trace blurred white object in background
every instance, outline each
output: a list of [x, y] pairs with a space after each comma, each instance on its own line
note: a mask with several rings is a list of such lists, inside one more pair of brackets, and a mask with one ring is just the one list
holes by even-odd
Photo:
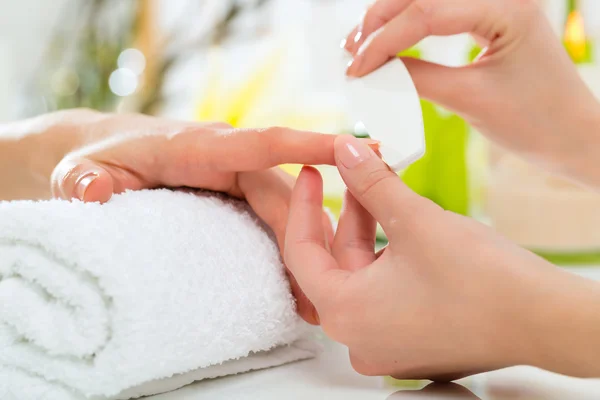
[[9, 100], [11, 93], [15, 92], [13, 76], [14, 76], [12, 68], [13, 64], [9, 61], [11, 58], [11, 48], [10, 43], [0, 37], [0, 121], [2, 121], [10, 119], [10, 114], [9, 110], [10, 106]]
[[3, 43], [0, 47], [0, 105], [0, 120], [7, 120], [17, 118], [16, 113], [18, 109], [16, 102], [18, 91], [22, 89], [35, 72], [39, 65], [39, 61], [48, 44], [49, 32], [54, 28], [59, 14], [68, 0], [0, 0], [0, 37]]

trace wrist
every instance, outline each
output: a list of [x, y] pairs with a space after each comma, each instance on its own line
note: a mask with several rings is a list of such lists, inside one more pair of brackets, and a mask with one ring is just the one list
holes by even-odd
[[558, 270], [553, 267], [549, 267], [548, 279], [537, 281], [537, 294], [532, 302], [526, 327], [527, 331], [526, 342], [529, 346], [523, 363], [562, 374], [581, 377], [600, 377], [600, 367], [597, 362], [597, 355], [600, 351], [600, 313], [598, 305], [600, 304], [600, 285], [596, 282], [579, 277], [569, 272]]
[[68, 110], [47, 114], [26, 120], [0, 125], [0, 199], [41, 199], [50, 197], [50, 177], [53, 170], [66, 154], [85, 144], [87, 132], [94, 130], [89, 127], [104, 114], [83, 110]]
[[594, 99], [589, 104], [587, 107], [580, 107], [572, 120], [574, 123], [567, 125], [562, 133], [567, 136], [568, 142], [557, 157], [559, 168], [562, 168], [565, 174], [583, 183], [600, 190], [600, 103]]

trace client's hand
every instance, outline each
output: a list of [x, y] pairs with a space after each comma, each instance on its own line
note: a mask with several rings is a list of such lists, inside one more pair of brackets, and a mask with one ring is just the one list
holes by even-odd
[[[288, 210], [294, 179], [275, 166], [286, 163], [333, 164], [333, 136], [281, 128], [255, 129], [232, 129], [229, 125], [221, 123], [203, 124], [173, 121], [140, 115], [121, 115], [103, 114], [82, 110], [74, 110], [62, 115], [62, 126], [78, 130], [77, 134], [71, 135], [72, 150], [59, 163], [52, 174], [52, 191], [54, 196], [66, 199], [76, 198], [85, 201], [107, 202], [113, 194], [124, 190], [163, 187], [191, 187], [223, 192], [247, 200], [256, 213], [272, 228], [282, 249], [288, 215]], [[309, 322], [315, 322], [313, 308], [291, 278], [300, 313]], [[333, 236], [329, 219], [322, 213], [321, 230], [329, 237]]]
[[[370, 375], [391, 375], [401, 378], [433, 378], [444, 380], [482, 371], [518, 364], [529, 364], [569, 374], [588, 375], [600, 373], [595, 354], [588, 347], [600, 350], [596, 334], [600, 325], [596, 307], [600, 294], [596, 283], [562, 271], [534, 255], [506, 241], [486, 227], [470, 219], [445, 211], [432, 202], [415, 194], [366, 146], [351, 136], [338, 136], [335, 143], [335, 154], [338, 168], [348, 187], [345, 204], [333, 244], [329, 246], [321, 221], [322, 181], [317, 170], [306, 167], [300, 175], [292, 196], [286, 239], [285, 262], [308, 297], [315, 305], [324, 331], [332, 338], [348, 346], [352, 363], [358, 372]], [[389, 246], [379, 254], [374, 253], [376, 221], [381, 224], [390, 241]]]

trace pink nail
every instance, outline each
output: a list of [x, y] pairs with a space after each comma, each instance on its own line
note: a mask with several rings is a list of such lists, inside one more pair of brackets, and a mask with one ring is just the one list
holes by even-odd
[[363, 56], [359, 54], [357, 54], [348, 64], [346, 72], [347, 75], [353, 77], [357, 77], [359, 76], [360, 66], [362, 62]]
[[371, 157], [375, 153], [366, 144], [353, 136], [349, 136], [340, 151], [338, 155], [340, 162], [348, 169], [353, 169], [358, 165]]
[[75, 186], [75, 197], [80, 200], [84, 201], [86, 191], [94, 180], [100, 175], [94, 172], [88, 172], [77, 179]]

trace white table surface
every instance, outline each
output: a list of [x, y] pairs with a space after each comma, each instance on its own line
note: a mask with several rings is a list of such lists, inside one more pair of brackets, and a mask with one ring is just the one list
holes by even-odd
[[[575, 399], [582, 400], [600, 399], [600, 380], [588, 380], [566, 377], [529, 367], [515, 367], [469, 377], [451, 385], [441, 385], [422, 382], [418, 388], [413, 385], [395, 386], [380, 377], [364, 377], [355, 373], [350, 365], [346, 348], [323, 337], [324, 352], [315, 359], [298, 362], [271, 369], [253, 372], [196, 383], [173, 392], [150, 397], [151, 400], [198, 400], [202, 399], [221, 400], [241, 400], [250, 399], [273, 400], [278, 399], [378, 400], [429, 399], [509, 399], [526, 400]], [[600, 280], [600, 267], [570, 269], [578, 274], [594, 279]]]

